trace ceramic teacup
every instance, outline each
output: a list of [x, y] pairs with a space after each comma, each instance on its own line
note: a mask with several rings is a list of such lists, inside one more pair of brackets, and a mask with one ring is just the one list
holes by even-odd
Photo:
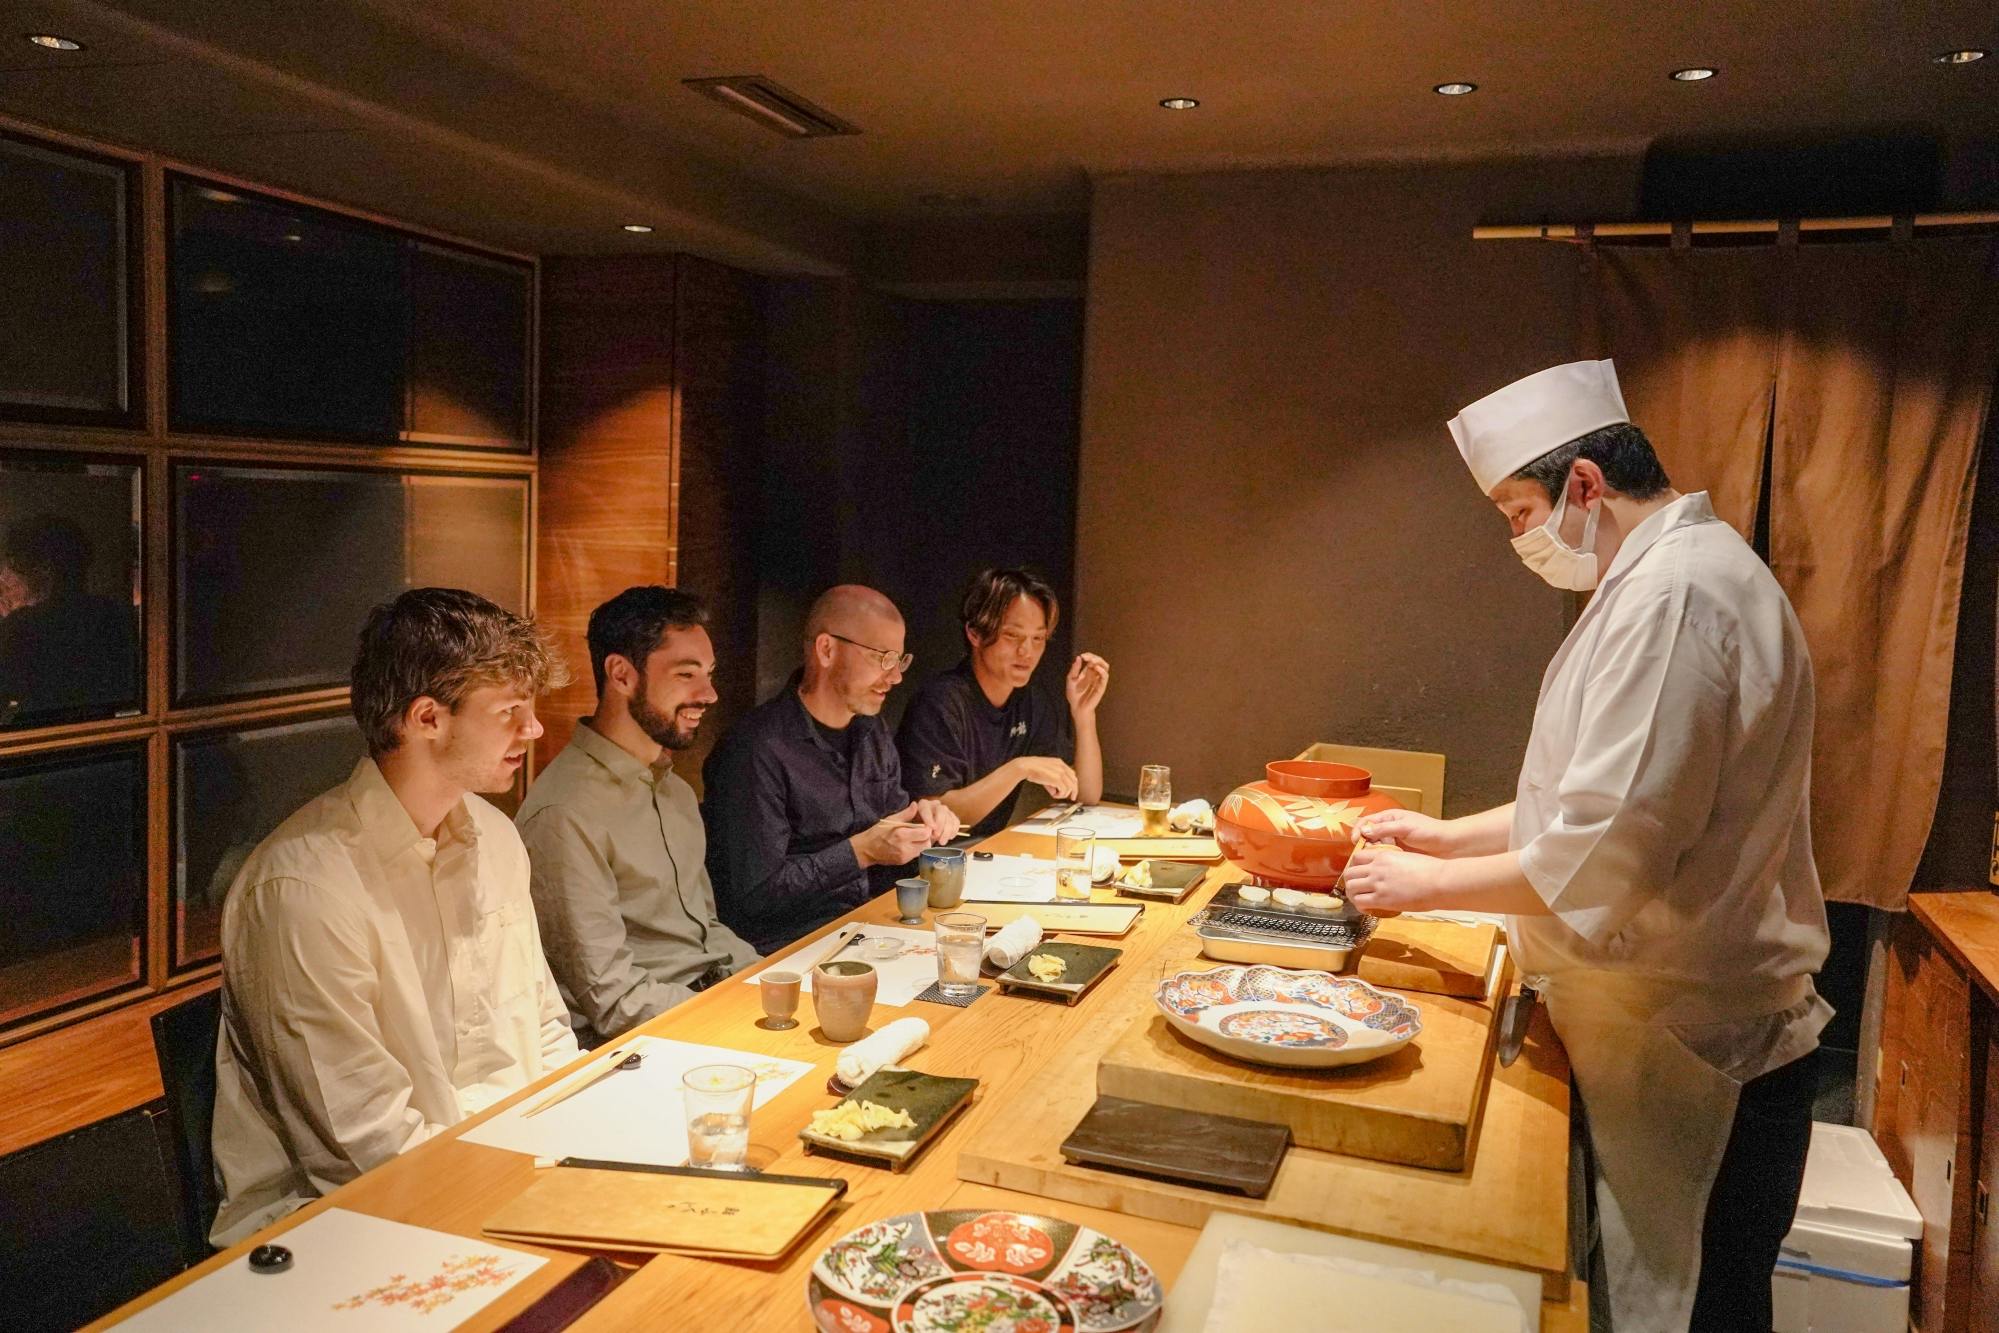
[[819, 1026], [829, 1040], [843, 1044], [856, 1040], [866, 1033], [878, 986], [878, 972], [872, 964], [852, 959], [822, 962], [815, 967], [813, 977], [813, 998]]

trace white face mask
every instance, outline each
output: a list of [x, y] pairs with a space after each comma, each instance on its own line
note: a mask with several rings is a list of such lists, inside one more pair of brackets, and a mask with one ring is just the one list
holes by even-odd
[[1589, 591], [1598, 583], [1598, 559], [1593, 547], [1601, 507], [1588, 510], [1580, 548], [1570, 547], [1561, 539], [1559, 528], [1566, 509], [1567, 487], [1565, 478], [1563, 491], [1545, 523], [1512, 538], [1512, 547], [1526, 566], [1555, 588], [1573, 591]]

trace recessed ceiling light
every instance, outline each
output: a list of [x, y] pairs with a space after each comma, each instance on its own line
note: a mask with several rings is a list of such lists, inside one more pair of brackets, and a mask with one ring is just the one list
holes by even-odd
[[1673, 71], [1670, 76], [1675, 81], [1690, 83], [1705, 81], [1714, 77], [1718, 72], [1715, 68], [1707, 67], [1689, 67]]
[[44, 34], [27, 34], [24, 40], [46, 49], [68, 52], [80, 51], [84, 48], [82, 43], [58, 35], [42, 33]]
[[1468, 82], [1446, 82], [1435, 86], [1433, 91], [1441, 95], [1450, 96], [1464, 96], [1476, 91], [1478, 85]]
[[1950, 65], [1963, 65], [1977, 62], [1987, 57], [1988, 53], [1985, 49], [1968, 48], [1941, 53], [1932, 58], [1935, 63]]
[[1197, 99], [1189, 97], [1169, 97], [1161, 100], [1159, 104], [1162, 108], [1174, 110], [1189, 110], [1197, 108], [1200, 104]]
[[622, 229], [628, 232], [638, 234], [647, 234], [653, 232], [654, 228], [648, 224], [630, 223], [623, 225]]

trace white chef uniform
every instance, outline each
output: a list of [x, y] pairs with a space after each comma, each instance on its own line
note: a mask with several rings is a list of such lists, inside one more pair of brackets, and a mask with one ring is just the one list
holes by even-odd
[[[1610, 1303], [1620, 1333], [1686, 1329], [1698, 1280], [1704, 1210], [1731, 1128], [1740, 1084], [1811, 1052], [1831, 1011], [1811, 985], [1830, 942], [1809, 837], [1808, 797], [1814, 697], [1810, 660], [1797, 618], [1767, 567], [1697, 492], [1657, 510], [1625, 537], [1590, 602], [1545, 673], [1521, 775], [1509, 845], [1554, 915], [1508, 918], [1509, 935], [1524, 973], [1538, 982], [1569, 1055], [1590, 1120]], [[1473, 473], [1492, 484], [1576, 435], [1561, 428], [1528, 444], [1525, 458], [1488, 450]], [[1470, 462], [1480, 440], [1476, 423], [1454, 431]], [[1608, 361], [1594, 365], [1616, 393]], [[1574, 398], [1573, 383], [1550, 391]]]

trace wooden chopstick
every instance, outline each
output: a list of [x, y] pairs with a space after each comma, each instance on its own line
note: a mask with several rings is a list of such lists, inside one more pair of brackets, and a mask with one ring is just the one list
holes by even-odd
[[605, 1056], [601, 1065], [593, 1071], [576, 1076], [565, 1086], [537, 1102], [522, 1113], [522, 1118], [529, 1118], [585, 1090], [610, 1074], [616, 1072], [629, 1053], [626, 1049], [621, 1047]]

